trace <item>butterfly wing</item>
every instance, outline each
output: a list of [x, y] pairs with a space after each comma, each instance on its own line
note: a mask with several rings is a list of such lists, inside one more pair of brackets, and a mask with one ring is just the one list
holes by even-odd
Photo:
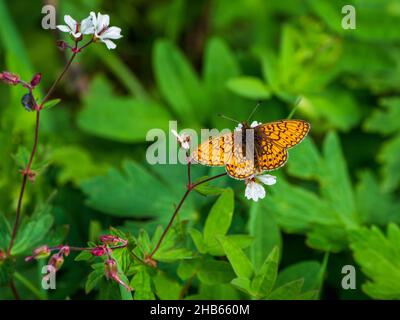
[[[254, 144], [254, 130], [245, 130], [249, 135], [248, 137], [244, 136], [245, 132], [243, 129], [243, 131], [235, 132], [234, 137], [234, 143], [232, 151], [232, 155], [229, 161], [226, 165], [226, 170], [229, 175], [233, 178], [241, 180], [248, 178], [253, 175], [257, 172], [256, 165], [255, 153]], [[242, 140], [246, 139], [245, 144]]]
[[[260, 125], [256, 127], [256, 133], [258, 136], [260, 141], [268, 140], [274, 143], [278, 147], [286, 149], [290, 148], [300, 143], [308, 133], [310, 129], [310, 125], [308, 122], [301, 120], [282, 120], [273, 122]], [[270, 152], [274, 152], [270, 146]]]
[[233, 143], [233, 133], [228, 133], [217, 137], [211, 137], [207, 140], [198, 146], [196, 150], [192, 153], [191, 158], [196, 162], [204, 165], [211, 166], [222, 166], [229, 162], [232, 155]]
[[257, 161], [257, 173], [260, 173], [264, 171], [270, 171], [275, 170], [283, 166], [287, 162], [288, 158], [288, 153], [286, 149], [281, 147], [269, 140], [264, 140], [256, 147]]

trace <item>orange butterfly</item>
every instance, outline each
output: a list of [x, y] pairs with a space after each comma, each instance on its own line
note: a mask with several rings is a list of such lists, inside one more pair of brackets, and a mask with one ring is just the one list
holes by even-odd
[[302, 120], [282, 120], [278, 121], [259, 125], [251, 127], [245, 122], [241, 123], [241, 130], [226, 134], [216, 137], [212, 137], [198, 146], [191, 156], [194, 161], [201, 164], [211, 166], [226, 166], [227, 173], [233, 178], [241, 180], [263, 172], [274, 170], [283, 166], [286, 162], [288, 158], [288, 149], [300, 143], [308, 133], [310, 129], [310, 124]]

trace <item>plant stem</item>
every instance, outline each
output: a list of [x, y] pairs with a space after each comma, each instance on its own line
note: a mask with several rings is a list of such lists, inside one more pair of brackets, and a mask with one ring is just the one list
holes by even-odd
[[23, 176], [20, 191], [16, 212], [16, 216], [11, 237], [9, 245], [7, 252], [7, 256], [11, 256], [11, 251], [15, 240], [20, 222], [21, 214], [22, 203], [26, 188], [28, 178], [33, 161], [37, 148], [39, 136], [40, 118], [40, 110], [36, 110], [36, 122], [35, 129], [34, 142], [28, 163], [26, 167], [23, 171]]
[[[158, 250], [169, 229], [170, 229], [179, 211], [186, 199], [190, 192], [198, 186], [202, 184], [218, 178], [226, 175], [226, 173], [222, 173], [193, 184], [189, 183], [187, 186], [187, 189], [171, 217], [167, 226], [161, 236], [155, 247], [151, 253], [148, 258], [152, 259], [154, 255]], [[188, 163], [188, 179], [190, 182], [190, 160]]]
[[40, 110], [43, 106], [48, 100], [53, 92], [55, 88], [63, 77], [69, 68], [72, 63], [78, 52], [74, 52], [71, 56], [60, 75], [59, 76], [55, 81], [44, 98], [42, 100], [40, 106]]
[[17, 290], [13, 279], [10, 282], [10, 287], [13, 294], [15, 300], [20, 300], [20, 297]]
[[7, 252], [7, 256], [11, 255], [12, 248], [15, 240], [20, 222], [22, 204], [28, 179], [33, 161], [36, 153], [39, 139], [40, 117], [40, 112], [43, 106], [48, 100], [52, 94], [55, 88], [67, 71], [77, 54], [77, 52], [74, 52], [68, 61], [63, 70], [57, 79], [56, 79], [44, 98], [42, 100], [39, 106], [36, 111], [36, 120], [35, 129], [34, 142], [28, 163], [26, 167], [23, 171], [23, 175], [17, 206], [16, 212], [16, 216], [11, 237]]

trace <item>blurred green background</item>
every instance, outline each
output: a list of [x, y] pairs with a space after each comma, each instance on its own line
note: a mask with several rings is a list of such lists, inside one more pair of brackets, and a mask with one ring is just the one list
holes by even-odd
[[[301, 145], [291, 151], [288, 165], [277, 172], [279, 182], [267, 190], [267, 197], [256, 205], [244, 199], [244, 184], [227, 178], [220, 179], [215, 185], [233, 188], [235, 193], [235, 213], [229, 233], [246, 233], [255, 237], [249, 253], [255, 262], [254, 252], [269, 252], [275, 244], [283, 250], [279, 268], [285, 272], [278, 282], [283, 283], [297, 275], [305, 279], [305, 286], [313, 287], [316, 275], [323, 275], [321, 299], [400, 299], [400, 232], [396, 225], [400, 220], [400, 0], [279, 0], [202, 0], [44, 1], [0, 1], [0, 69], [17, 73], [28, 80], [37, 72], [44, 74], [40, 89], [49, 88], [69, 57], [55, 47], [55, 40], [65, 37], [56, 31], [41, 29], [42, 7], [46, 2], [57, 6], [57, 24], [63, 24], [63, 14], [69, 14], [79, 21], [92, 11], [110, 14], [111, 24], [122, 28], [123, 38], [116, 41], [118, 49], [110, 51], [101, 43], [91, 46], [81, 54], [53, 96], [63, 100], [59, 105], [43, 113], [39, 153], [34, 165], [41, 173], [34, 185], [29, 185], [23, 209], [25, 216], [30, 216], [38, 205], [50, 202], [52, 206], [45, 218], [30, 218], [23, 224], [31, 233], [30, 238], [20, 240], [16, 267], [20, 275], [39, 285], [40, 265], [23, 263], [22, 258], [35, 246], [66, 236], [66, 241], [72, 245], [83, 245], [111, 226], [136, 234], [141, 227], [151, 234], [157, 224], [165, 225], [185, 188], [186, 170], [183, 165], [150, 166], [146, 162], [146, 134], [150, 128], [168, 129], [168, 120], [178, 120], [178, 128], [226, 128], [234, 125], [216, 115], [222, 113], [240, 120], [247, 118], [257, 100], [265, 101], [254, 116], [255, 120], [265, 122], [286, 118], [301, 96], [294, 118], [305, 119], [312, 124], [311, 134]], [[17, 169], [31, 148], [34, 126], [34, 114], [26, 111], [20, 104], [23, 89], [0, 85], [0, 212], [3, 221], [0, 229], [5, 235], [8, 222], [12, 224], [21, 178]], [[85, 299], [113, 297], [100, 290], [84, 294], [84, 282], [91, 269], [85, 262], [75, 262], [70, 257], [57, 278], [57, 290], [47, 293], [51, 299]], [[188, 219], [191, 226], [201, 229], [210, 207], [216, 198], [194, 194], [184, 206], [181, 217]], [[194, 282], [191, 290], [202, 298], [243, 298], [237, 290], [225, 284], [217, 288]], [[355, 265], [358, 285], [355, 290], [344, 290], [341, 286], [343, 265]], [[350, 4], [356, 8], [356, 30], [342, 28], [342, 6]], [[193, 172], [195, 178], [223, 171], [195, 166]], [[25, 299], [36, 297], [18, 280], [17, 286]], [[180, 284], [175, 271], [177, 263], [165, 267], [166, 272]], [[11, 298], [10, 290], [5, 286], [0, 289], [0, 298]], [[0, 248], [7, 242], [0, 234]]]

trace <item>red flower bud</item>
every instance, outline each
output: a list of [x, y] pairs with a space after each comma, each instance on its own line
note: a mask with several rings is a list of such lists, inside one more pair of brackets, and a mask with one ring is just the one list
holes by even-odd
[[105, 254], [106, 251], [104, 247], [94, 247], [96, 248], [92, 249], [91, 254], [95, 256], [99, 257]]
[[42, 77], [41, 73], [37, 73], [32, 79], [30, 83], [32, 87], [36, 87], [40, 82]]
[[19, 76], [6, 71], [5, 71], [1, 73], [0, 74], [0, 80], [1, 80], [7, 84], [14, 85], [16, 85], [20, 83], [20, 79]]
[[62, 51], [66, 50], [69, 46], [66, 42], [62, 40], [58, 40], [56, 43], [57, 47]]

